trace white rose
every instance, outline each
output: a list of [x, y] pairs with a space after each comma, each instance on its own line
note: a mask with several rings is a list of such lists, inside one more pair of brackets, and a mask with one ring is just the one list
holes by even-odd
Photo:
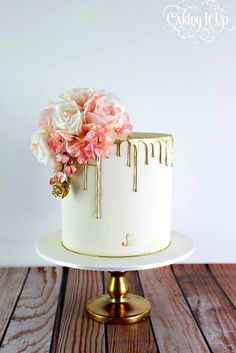
[[78, 105], [73, 101], [60, 101], [56, 106], [53, 115], [52, 122], [53, 126], [58, 132], [68, 134], [78, 134], [79, 130], [81, 114]]
[[50, 151], [46, 142], [47, 135], [48, 134], [41, 131], [38, 131], [34, 133], [34, 134], [31, 138], [31, 149], [33, 153], [38, 159], [41, 163], [47, 164], [51, 157], [52, 156]]

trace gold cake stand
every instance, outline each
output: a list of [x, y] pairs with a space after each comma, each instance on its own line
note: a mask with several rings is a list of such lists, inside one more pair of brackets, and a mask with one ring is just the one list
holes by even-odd
[[143, 297], [129, 293], [127, 281], [125, 275], [127, 271], [142, 270], [156, 268], [165, 266], [179, 262], [190, 256], [194, 251], [194, 245], [192, 240], [188, 236], [172, 230], [171, 242], [168, 248], [159, 252], [148, 255], [140, 256], [122, 257], [124, 258], [113, 257], [89, 256], [71, 252], [63, 247], [61, 240], [61, 232], [59, 231], [47, 235], [39, 239], [36, 244], [36, 251], [39, 256], [45, 260], [58, 265], [80, 269], [102, 271], [108, 271], [111, 277], [107, 289], [107, 293], [88, 300], [86, 308], [89, 317], [101, 323], [118, 324], [126, 324], [135, 323], [145, 319], [150, 315], [151, 305], [149, 301]]
[[117, 271], [110, 272], [111, 276], [108, 285], [107, 290], [108, 294], [102, 295], [95, 298], [90, 299], [87, 304], [87, 311], [89, 316], [93, 319], [99, 322], [107, 323], [122, 324], [135, 323], [144, 319], [149, 316], [151, 308], [150, 302], [146, 299], [140, 296], [133, 294], [128, 294], [128, 285], [127, 281], [125, 277], [125, 272]]

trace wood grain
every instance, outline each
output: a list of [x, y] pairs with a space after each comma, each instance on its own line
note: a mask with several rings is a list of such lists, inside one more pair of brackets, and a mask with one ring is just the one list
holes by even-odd
[[86, 305], [87, 301], [90, 297], [94, 297], [103, 293], [102, 272], [70, 269], [69, 271], [63, 309], [62, 314], [57, 346], [54, 351], [58, 353], [90, 353], [94, 352], [99, 353], [105, 353], [105, 339], [104, 331], [105, 333], [104, 325], [97, 322], [89, 318], [86, 312]]
[[152, 304], [151, 319], [159, 350], [162, 353], [203, 353], [210, 352], [193, 317], [177, 283], [169, 265], [168, 267], [151, 270], [140, 271], [140, 277], [144, 292], [146, 298], [150, 300]]
[[12, 269], [9, 268], [5, 269], [0, 269], [0, 343], [3, 337], [9, 321], [11, 317], [13, 310], [23, 286], [28, 273], [28, 268], [18, 268]]
[[236, 264], [211, 264], [213, 265], [208, 265], [210, 271], [218, 282], [221, 287], [230, 300], [234, 306], [235, 308], [236, 306]]
[[[107, 325], [108, 352], [115, 353], [122, 353], [126, 352], [133, 353], [154, 353], [158, 352], [155, 342], [155, 338], [152, 331], [150, 324], [150, 320], [146, 318], [146, 320], [135, 324], [123, 325]], [[126, 273], [126, 278], [128, 282], [129, 292], [143, 296], [143, 293], [141, 288], [139, 279], [137, 271], [131, 271]], [[107, 288], [107, 286], [111, 275], [107, 272], [105, 272], [105, 284]]]
[[98, 323], [89, 318], [85, 310], [87, 300], [104, 292], [103, 281], [107, 287], [110, 276], [108, 272], [87, 271], [68, 269], [64, 270], [63, 281], [61, 268], [32, 268], [28, 274], [28, 269], [0, 269], [0, 341], [2, 337], [0, 353], [127, 353], [221, 353], [236, 353], [236, 314], [235, 310], [236, 298], [236, 265], [176, 265], [172, 267], [135, 272], [137, 271], [126, 272], [130, 292], [145, 296], [152, 304], [151, 318], [139, 323], [130, 325], [106, 325]]
[[235, 334], [236, 330], [236, 320], [235, 311], [232, 305], [216, 283], [207, 269], [205, 265], [174, 265], [174, 271], [186, 297], [193, 311], [194, 315], [200, 326], [206, 338], [214, 353], [223, 353], [236, 352], [236, 338]]
[[60, 288], [62, 269], [60, 268], [33, 268], [30, 271], [27, 279], [6, 334], [2, 345], [0, 349], [0, 353], [18, 353], [22, 352], [27, 353], [45, 353], [49, 352], [50, 345], [58, 298]]

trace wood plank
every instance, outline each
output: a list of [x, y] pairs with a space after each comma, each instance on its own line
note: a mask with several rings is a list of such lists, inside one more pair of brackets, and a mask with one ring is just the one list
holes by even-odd
[[212, 265], [208, 265], [208, 267], [210, 271], [213, 275], [217, 281], [234, 306], [235, 308], [236, 306], [236, 264], [210, 264]]
[[50, 352], [56, 352], [57, 345], [59, 332], [60, 328], [62, 312], [64, 305], [65, 294], [66, 290], [67, 282], [68, 277], [69, 269], [68, 267], [63, 267], [63, 271], [61, 284], [59, 297], [58, 301], [57, 310], [54, 323], [53, 331], [50, 349]]
[[209, 352], [208, 348], [185, 300], [169, 266], [152, 270], [140, 271], [140, 276], [143, 289], [145, 296], [152, 303], [151, 318], [152, 323], [158, 346], [160, 353], [204, 353]]
[[[126, 352], [133, 353], [155, 353], [159, 351], [156, 346], [155, 339], [150, 324], [150, 320], [146, 318], [146, 320], [135, 324], [123, 325], [107, 325], [108, 352], [115, 353], [122, 353]], [[128, 284], [129, 288], [129, 292], [132, 293], [143, 296], [143, 293], [140, 284], [138, 273], [137, 271], [131, 271], [126, 273], [126, 277]], [[107, 272], [105, 272], [105, 284], [107, 288], [107, 286], [111, 275]]]
[[236, 338], [235, 334], [236, 330], [236, 320], [235, 311], [232, 305], [216, 283], [207, 269], [205, 265], [187, 265], [183, 266], [179, 265], [174, 265], [174, 271], [185, 295], [193, 311], [194, 315], [214, 353], [223, 353], [236, 352]]
[[9, 268], [4, 269], [0, 269], [0, 342], [1, 342], [8, 324], [17, 301], [23, 286], [28, 273], [28, 268], [14, 268], [16, 269]]
[[3, 353], [17, 353], [21, 352], [28, 353], [45, 353], [49, 352], [57, 304], [60, 288], [62, 269], [60, 268], [32, 268], [30, 271], [24, 287], [4, 339], [0, 352]]
[[63, 309], [62, 314], [57, 346], [53, 352], [62, 353], [89, 353], [93, 352], [100, 353], [105, 353], [105, 332], [104, 325], [97, 322], [89, 318], [86, 312], [86, 305], [87, 301], [90, 297], [94, 297], [103, 293], [103, 286], [102, 273], [97, 271], [91, 271], [70, 269], [69, 271]]

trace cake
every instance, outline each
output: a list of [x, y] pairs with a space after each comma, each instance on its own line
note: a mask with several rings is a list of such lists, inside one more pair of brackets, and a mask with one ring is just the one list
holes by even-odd
[[[102, 108], [95, 110], [92, 100], [90, 90], [73, 90], [62, 99], [46, 108], [41, 115], [40, 122], [41, 131], [32, 137], [32, 149], [40, 161], [46, 162], [51, 159], [55, 175], [50, 180], [54, 196], [61, 196], [62, 244], [69, 251], [92, 256], [118, 257], [146, 255], [163, 250], [169, 246], [171, 239], [171, 195], [173, 152], [173, 138], [170, 134], [133, 132], [129, 117], [113, 97], [108, 100], [106, 95], [102, 102]], [[99, 125], [94, 119], [94, 114], [99, 110]], [[87, 137], [92, 132], [93, 140], [93, 147]], [[105, 103], [105, 98], [109, 102], [109, 114]], [[64, 112], [57, 118], [60, 111], [62, 103]], [[98, 97], [105, 95], [102, 90]], [[87, 113], [87, 104], [88, 100], [90, 105]], [[68, 110], [68, 97], [71, 102]], [[97, 135], [94, 141], [95, 131]], [[96, 107], [99, 106], [96, 100]], [[75, 124], [77, 118], [78, 124]]]
[[172, 139], [171, 135], [134, 133], [124, 142], [116, 144], [117, 150], [117, 155], [109, 158], [100, 158], [95, 163], [91, 163], [83, 168], [73, 179], [71, 188], [66, 198], [62, 199], [62, 242], [67, 249], [81, 253], [97, 256], [129, 256], [149, 254], [166, 248], [170, 242], [171, 220], [171, 183], [172, 169], [171, 165], [172, 149]]

